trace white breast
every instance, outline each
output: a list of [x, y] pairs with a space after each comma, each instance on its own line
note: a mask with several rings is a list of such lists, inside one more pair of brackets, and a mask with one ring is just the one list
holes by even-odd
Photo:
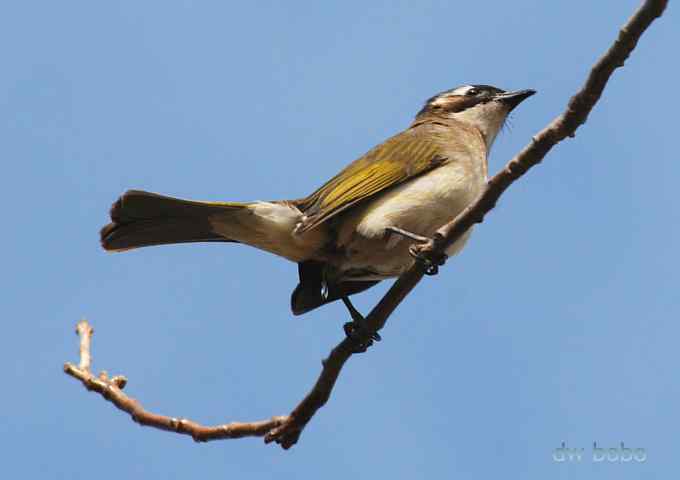
[[[420, 235], [430, 236], [444, 223], [454, 217], [476, 197], [484, 184], [484, 178], [465, 166], [457, 162], [448, 164], [401, 185], [381, 196], [369, 205], [362, 220], [357, 227], [357, 232], [367, 237], [383, 237], [386, 227], [395, 226]], [[399, 241], [399, 237], [393, 235], [390, 244]]]
[[[408, 253], [408, 247], [414, 242], [397, 234], [387, 234], [386, 229], [391, 226], [400, 228], [419, 235], [431, 237], [438, 228], [453, 218], [476, 198], [486, 180], [481, 169], [470, 168], [459, 162], [445, 165], [401, 185], [381, 195], [356, 212], [357, 223], [347, 221], [345, 231], [341, 233], [340, 245], [346, 247], [347, 257], [340, 267], [348, 278], [370, 280], [396, 276], [402, 273], [413, 263], [413, 259]], [[464, 245], [469, 235], [469, 230], [445, 252], [450, 256], [458, 252]], [[375, 272], [366, 274], [360, 272]]]

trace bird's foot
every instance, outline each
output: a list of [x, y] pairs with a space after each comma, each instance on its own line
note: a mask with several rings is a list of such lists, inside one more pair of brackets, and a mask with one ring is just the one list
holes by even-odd
[[344, 324], [343, 328], [346, 335], [352, 342], [354, 347], [353, 353], [363, 353], [376, 341], [381, 341], [381, 336], [376, 332], [372, 332], [367, 328], [366, 321], [362, 314], [354, 307], [349, 298], [345, 296], [342, 300], [349, 312], [353, 320]]
[[435, 254], [431, 252], [424, 252], [414, 246], [409, 248], [409, 253], [419, 262], [423, 265], [425, 275], [430, 275], [430, 276], [438, 274], [440, 266], [443, 266], [448, 258], [446, 254], [442, 253]]
[[437, 232], [432, 239], [426, 239], [426, 242], [422, 242], [423, 244], [412, 245], [409, 249], [409, 254], [418, 262], [423, 266], [426, 275], [435, 275], [439, 272], [439, 267], [444, 265], [448, 257], [445, 253], [434, 252], [431, 247], [432, 245], [437, 246], [443, 239]]
[[443, 253], [434, 254], [431, 249], [425, 250], [423, 247], [430, 245], [436, 245], [444, 239], [437, 233], [431, 238], [412, 233], [397, 227], [388, 227], [385, 229], [391, 233], [397, 234], [415, 241], [419, 243], [409, 247], [409, 254], [422, 264], [427, 275], [435, 275], [439, 272], [439, 267], [444, 265], [448, 257]]
[[374, 341], [381, 341], [381, 336], [377, 333], [373, 332], [369, 332], [365, 325], [365, 324], [352, 321], [344, 324], [343, 328], [346, 335], [352, 342], [353, 346], [352, 353], [363, 353], [367, 351], [369, 347], [373, 345]]
[[390, 226], [385, 229], [389, 232], [400, 235], [419, 243], [412, 245], [409, 249], [410, 255], [423, 265], [426, 275], [437, 275], [439, 267], [444, 265], [448, 257], [444, 254], [433, 254], [430, 250], [426, 251], [422, 248], [427, 245], [435, 245], [442, 240], [440, 235], [436, 233], [434, 237], [430, 238], [413, 233], [397, 227]]

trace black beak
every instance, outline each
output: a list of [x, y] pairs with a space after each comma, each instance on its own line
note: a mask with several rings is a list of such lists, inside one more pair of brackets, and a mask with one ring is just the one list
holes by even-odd
[[511, 92], [507, 92], [497, 95], [495, 99], [502, 102], [508, 106], [510, 111], [516, 107], [523, 101], [537, 92], [531, 89], [525, 89]]

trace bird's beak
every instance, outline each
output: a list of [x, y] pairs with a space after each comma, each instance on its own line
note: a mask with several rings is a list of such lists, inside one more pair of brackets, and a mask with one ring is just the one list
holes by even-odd
[[502, 102], [509, 107], [509, 110], [512, 110], [519, 105], [522, 101], [535, 94], [537, 91], [530, 89], [525, 89], [511, 92], [507, 92], [497, 95], [495, 99]]

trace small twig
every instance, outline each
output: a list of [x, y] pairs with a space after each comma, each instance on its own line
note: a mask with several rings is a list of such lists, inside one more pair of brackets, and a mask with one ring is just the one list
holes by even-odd
[[[621, 67], [635, 47], [642, 34], [657, 17], [661, 16], [667, 5], [667, 0], [647, 0], [622, 28], [616, 41], [594, 66], [584, 86], [570, 101], [565, 111], [534, 137], [531, 142], [497, 174], [489, 180], [481, 195], [457, 217], [439, 229], [434, 239], [414, 247], [422, 258], [437, 258], [475, 223], [481, 223], [486, 215], [494, 206], [504, 191], [531, 168], [541, 162], [550, 149], [565, 138], [574, 136], [577, 128], [584, 123], [603, 91], [605, 86], [615, 69]], [[188, 420], [168, 417], [145, 411], [138, 402], [122, 393], [126, 378], [119, 376], [109, 379], [104, 372], [97, 378], [90, 371], [90, 339], [92, 331], [87, 322], [81, 321], [77, 330], [81, 338], [81, 357], [79, 366], [68, 363], [64, 366], [65, 372], [81, 381], [86, 388], [100, 394], [141, 424], [189, 435], [198, 441], [255, 436], [264, 436], [265, 442], [276, 442], [286, 449], [295, 444], [306, 425], [313, 416], [328, 400], [337, 379], [345, 363], [352, 354], [356, 344], [347, 337], [335, 347], [324, 361], [322, 370], [313, 388], [288, 416], [281, 416], [258, 422], [229, 424], [207, 427]], [[365, 329], [366, 340], [383, 328], [389, 316], [424, 276], [426, 262], [416, 261], [412, 268], [400, 276], [366, 318]]]
[[94, 332], [93, 328], [90, 325], [84, 318], [76, 326], [76, 332], [79, 336], [80, 342], [80, 356], [79, 369], [90, 372], [91, 364], [91, 355], [90, 350], [91, 338]]
[[214, 426], [205, 426], [183, 418], [170, 417], [157, 414], [145, 410], [137, 400], [126, 395], [122, 390], [127, 382], [124, 376], [115, 376], [111, 378], [103, 371], [97, 377], [90, 372], [90, 342], [93, 330], [86, 320], [81, 320], [78, 324], [76, 330], [80, 337], [80, 361], [78, 366], [68, 362], [64, 366], [65, 373], [79, 380], [87, 389], [98, 393], [121, 410], [128, 413], [134, 421], [142, 425], [179, 433], [191, 436], [195, 441], [202, 442], [212, 440], [264, 435], [283, 424], [289, 418], [284, 416], [274, 417], [268, 420], [246, 423], [236, 422]]

